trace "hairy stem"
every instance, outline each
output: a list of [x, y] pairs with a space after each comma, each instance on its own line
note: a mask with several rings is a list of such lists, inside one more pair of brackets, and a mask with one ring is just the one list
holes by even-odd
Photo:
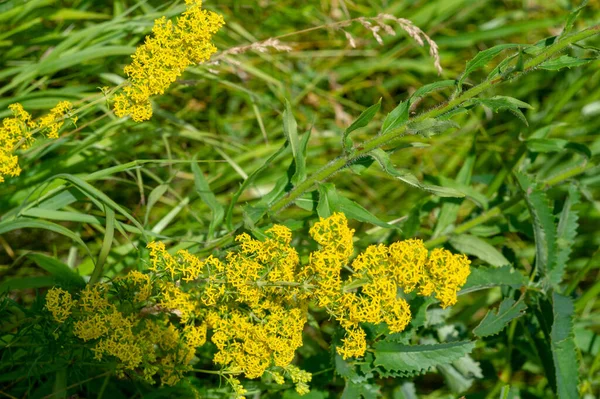
[[402, 126], [392, 130], [387, 133], [370, 139], [354, 146], [350, 153], [340, 156], [299, 184], [285, 196], [271, 205], [269, 211], [276, 214], [289, 205], [306, 192], [312, 189], [318, 183], [326, 180], [352, 162], [366, 155], [373, 150], [392, 143], [406, 134], [408, 124], [419, 122], [442, 115], [462, 105], [495, 85], [520, 76], [535, 69], [541, 64], [553, 56], [559, 53], [572, 44], [600, 33], [600, 24], [593, 27], [571, 35], [546, 48], [539, 54], [524, 64], [523, 70], [509, 75], [501, 75], [485, 81], [452, 99], [442, 106], [423, 113], [416, 117], [412, 118]]

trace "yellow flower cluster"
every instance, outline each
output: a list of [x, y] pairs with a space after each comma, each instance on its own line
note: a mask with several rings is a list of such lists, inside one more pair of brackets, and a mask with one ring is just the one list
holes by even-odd
[[[46, 297], [46, 306], [56, 321], [62, 323], [71, 320], [73, 335], [89, 344], [96, 360], [117, 360], [117, 372], [122, 375], [123, 371], [136, 372], [145, 380], [152, 383], [158, 374], [163, 384], [174, 385], [191, 369], [190, 363], [194, 357], [197, 348], [206, 343], [207, 326], [204, 322], [197, 325], [194, 321], [186, 320], [178, 310], [171, 311], [171, 307], [179, 308], [179, 304], [171, 297], [164, 297], [160, 287], [171, 282], [153, 282], [149, 274], [133, 271], [126, 275], [115, 279], [112, 284], [102, 283], [87, 286], [77, 294], [77, 300], [73, 300], [70, 293], [59, 288], [49, 290]], [[173, 324], [170, 315], [177, 313], [186, 324], [177, 323]], [[183, 304], [187, 306], [193, 301], [188, 300]], [[151, 300], [154, 293], [157, 301]], [[162, 307], [166, 302], [170, 305]]]
[[338, 348], [338, 352], [343, 358], [363, 356], [366, 349], [366, 333], [360, 328], [360, 323], [386, 324], [391, 333], [403, 331], [411, 320], [410, 305], [399, 293], [407, 294], [418, 288], [418, 295], [429, 296], [434, 294], [444, 308], [456, 303], [456, 293], [465, 283], [470, 271], [470, 262], [466, 256], [453, 254], [445, 249], [434, 249], [430, 254], [421, 241], [413, 239], [394, 243], [388, 246], [382, 244], [370, 246], [355, 258], [351, 265], [352, 272], [349, 278], [342, 283], [339, 277], [344, 266], [349, 265], [349, 258], [352, 252], [352, 239], [353, 231], [348, 229], [346, 217], [339, 212], [328, 218], [322, 219], [310, 229], [310, 235], [323, 247], [319, 251], [313, 252], [306, 272], [315, 274], [317, 286], [315, 296], [319, 304], [327, 309], [329, 313], [335, 317], [346, 331], [342, 347]]
[[58, 288], [52, 288], [48, 293], [46, 297], [46, 308], [51, 312], [54, 319], [59, 323], [64, 323], [68, 319], [71, 314], [71, 310], [75, 303], [74, 302], [70, 293], [62, 289]]
[[[46, 134], [48, 138], [53, 139], [58, 138], [58, 133], [59, 129], [63, 126], [65, 116], [71, 113], [73, 105], [67, 101], [61, 101], [53, 108], [50, 111], [47, 115], [41, 117], [38, 122], [37, 127], [43, 130]], [[77, 117], [75, 116], [71, 118], [73, 123], [76, 123]]]
[[[27, 149], [34, 143], [33, 132], [36, 127], [46, 133], [47, 137], [53, 139], [58, 138], [58, 132], [64, 123], [64, 119], [71, 113], [72, 105], [69, 101], [62, 101], [46, 115], [41, 117], [38, 122], [34, 121], [29, 113], [18, 103], [12, 104], [8, 107], [13, 115], [12, 117], [4, 118], [0, 127], [0, 183], [4, 182], [4, 176], [19, 176], [21, 172], [18, 162], [18, 156], [14, 155], [15, 149]], [[76, 117], [70, 118], [75, 123]]]
[[216, 349], [212, 361], [220, 367], [238, 399], [243, 399], [246, 391], [236, 377], [257, 378], [267, 374], [278, 384], [283, 384], [286, 377], [294, 383], [299, 394], [309, 393], [310, 373], [299, 369], [292, 364], [297, 349], [303, 345], [302, 334], [308, 319], [309, 302], [325, 310], [346, 332], [337, 351], [344, 359], [363, 356], [367, 348], [367, 338], [362, 323], [385, 324], [390, 333], [403, 331], [412, 319], [407, 299], [412, 292], [425, 296], [435, 295], [444, 308], [456, 302], [456, 294], [470, 273], [468, 258], [439, 248], [429, 252], [420, 240], [407, 240], [388, 245], [372, 245], [353, 259], [353, 233], [344, 214], [336, 213], [327, 218], [321, 218], [310, 230], [310, 235], [321, 247], [309, 254], [307, 263], [303, 266], [297, 251], [291, 246], [292, 234], [288, 227], [277, 225], [266, 231], [264, 240], [258, 240], [245, 233], [236, 236], [237, 248], [228, 251], [223, 262], [212, 255], [202, 260], [184, 250], [171, 255], [163, 243], [149, 242], [149, 273], [134, 271], [111, 282], [87, 287], [78, 293], [76, 302], [66, 290], [54, 289], [48, 293], [47, 307], [57, 321], [65, 323], [73, 310], [73, 334], [91, 344], [97, 360], [107, 357], [118, 360], [120, 370], [136, 371], [150, 382], [158, 375], [164, 384], [174, 384], [189, 370], [197, 348], [210, 339]]
[[149, 98], [154, 95], [162, 94], [189, 66], [207, 61], [217, 48], [212, 44], [211, 39], [224, 23], [222, 16], [202, 9], [202, 0], [185, 0], [187, 6], [185, 12], [174, 22], [163, 17], [156, 20], [152, 31], [153, 36], [146, 37], [145, 43], [137, 48], [136, 52], [132, 56], [132, 63], [125, 67], [124, 71], [129, 79], [129, 85], [124, 88], [124, 93], [116, 95], [113, 99], [115, 115], [121, 117], [130, 115], [134, 121], [140, 122], [150, 119], [152, 115], [152, 108]]

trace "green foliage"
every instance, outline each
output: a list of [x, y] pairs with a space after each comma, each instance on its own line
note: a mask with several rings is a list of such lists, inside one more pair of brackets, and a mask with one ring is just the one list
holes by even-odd
[[[79, 110], [77, 126], [64, 127], [58, 140], [39, 139], [30, 149], [17, 151], [23, 173], [0, 184], [0, 393], [15, 397], [230, 398], [226, 376], [212, 361], [215, 349], [212, 342], [198, 350], [186, 379], [174, 387], [144, 384], [130, 374], [118, 377], [111, 362], [101, 363], [81, 351], [82, 343], [69, 341], [44, 307], [46, 289], [57, 284], [75, 295], [86, 283], [110, 282], [132, 270], [148, 270], [147, 242], [164, 241], [173, 253], [185, 249], [201, 258], [220, 257], [237, 244], [232, 238], [244, 231], [260, 239], [275, 222], [290, 227], [303, 262], [315, 248], [307, 233], [317, 219], [343, 211], [356, 231], [354, 246], [358, 250], [407, 238], [422, 239], [428, 248], [446, 247], [470, 256], [471, 272], [455, 306], [442, 310], [437, 299], [399, 292], [410, 304], [412, 319], [405, 331], [391, 334], [385, 325], [364, 325], [368, 350], [363, 358], [343, 360], [335, 351], [342, 339], [339, 324], [322, 312], [311, 311], [294, 363], [312, 373], [311, 392], [301, 397], [290, 383], [276, 384], [271, 376], [242, 381], [249, 398], [357, 398], [430, 399], [446, 397], [559, 398], [597, 397], [600, 391], [598, 272], [600, 82], [597, 2], [475, 2], [468, 0], [376, 2], [204, 2], [204, 6], [224, 15], [227, 24], [214, 40], [219, 51], [214, 63], [193, 66], [165, 94], [153, 97], [154, 119], [141, 124], [114, 117], [109, 99], [115, 87], [124, 83], [123, 67], [158, 17], [172, 18], [184, 10], [183, 2], [137, 1], [10, 1], [0, 4], [0, 119], [9, 116], [8, 105], [18, 101], [37, 118], [62, 100], [72, 101]], [[381, 12], [411, 21], [436, 42], [444, 72], [438, 77], [426, 46], [422, 48], [390, 20], [388, 28], [369, 18]], [[354, 269], [350, 261], [341, 272], [344, 277]], [[272, 37], [276, 45], [259, 44]]]
[[424, 345], [415, 345], [409, 346], [391, 342], [382, 342], [376, 345], [374, 353], [375, 356], [374, 365], [381, 368], [387, 373], [391, 373], [399, 375], [412, 375], [422, 373], [440, 365], [446, 365], [458, 360], [471, 352], [475, 346], [475, 342], [466, 341], [459, 342]]
[[579, 366], [573, 334], [573, 322], [572, 320], [574, 311], [572, 300], [569, 298], [553, 292], [552, 301], [553, 321], [551, 335], [552, 354], [554, 362], [554, 367], [556, 371], [556, 391], [559, 398], [578, 398], [579, 396], [577, 385], [579, 381]]
[[516, 301], [511, 298], [505, 298], [500, 304], [500, 305], [496, 312], [490, 310], [486, 315], [481, 322], [473, 331], [474, 334], [481, 338], [500, 333], [507, 325], [510, 322], [515, 319], [524, 315], [527, 307], [522, 300]]

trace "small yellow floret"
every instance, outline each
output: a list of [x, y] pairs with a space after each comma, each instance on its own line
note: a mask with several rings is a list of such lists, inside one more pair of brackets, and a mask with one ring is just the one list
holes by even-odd
[[213, 36], [225, 22], [221, 15], [201, 9], [202, 2], [198, 0], [186, 0], [187, 10], [174, 22], [163, 17], [156, 20], [152, 31], [153, 36], [147, 36], [143, 45], [139, 46], [133, 55], [131, 64], [125, 67], [124, 71], [129, 78], [129, 85], [124, 88], [122, 93], [113, 97], [115, 115], [121, 117], [130, 115], [134, 121], [139, 122], [150, 119], [152, 115], [151, 96], [162, 94], [189, 66], [205, 62], [217, 50], [211, 41]]
[[59, 288], [53, 287], [48, 292], [46, 296], [46, 303], [45, 307], [52, 313], [53, 317], [57, 322], [62, 323], [71, 315], [71, 309], [75, 304], [70, 293], [64, 290]]

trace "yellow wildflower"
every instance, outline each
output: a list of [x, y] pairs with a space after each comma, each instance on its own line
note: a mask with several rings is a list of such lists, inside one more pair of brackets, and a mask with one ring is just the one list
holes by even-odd
[[53, 108], [50, 111], [47, 115], [41, 117], [36, 125], [40, 128], [45, 132], [48, 138], [54, 139], [58, 138], [58, 133], [59, 129], [63, 126], [64, 122], [64, 118], [71, 112], [73, 106], [71, 102], [67, 101], [61, 101]]
[[46, 299], [46, 303], [45, 307], [52, 313], [53, 317], [57, 322], [62, 323], [71, 315], [71, 309], [75, 304], [70, 293], [64, 290], [59, 288], [53, 287], [47, 292]]
[[186, 0], [186, 11], [174, 22], [163, 17], [156, 20], [152, 31], [153, 37], [147, 36], [143, 45], [139, 46], [132, 56], [132, 63], [125, 67], [124, 71], [128, 77], [130, 84], [123, 89], [124, 93], [117, 95], [113, 98], [115, 114], [120, 117], [130, 115], [134, 121], [139, 122], [150, 119], [152, 115], [152, 108], [149, 100], [151, 96], [163, 93], [189, 66], [206, 61], [217, 49], [211, 42], [212, 37], [224, 23], [222, 16], [202, 9], [202, 0]]
[[62, 101], [57, 106], [52, 109], [48, 115], [41, 117], [38, 123], [32, 120], [31, 115], [18, 103], [12, 104], [8, 107], [13, 114], [13, 117], [4, 118], [0, 127], [0, 183], [4, 182], [4, 176], [19, 176], [21, 172], [18, 162], [18, 156], [14, 155], [15, 149], [27, 149], [33, 144], [32, 129], [38, 127], [46, 131], [49, 138], [57, 138], [60, 127], [64, 124], [63, 120], [57, 121], [65, 116], [70, 111], [72, 106], [70, 102], [66, 101]]
[[425, 266], [425, 275], [422, 288], [420, 292], [421, 295], [430, 295], [433, 291], [444, 309], [456, 303], [457, 299], [456, 295], [458, 290], [465, 284], [470, 272], [470, 262], [466, 256], [461, 254], [454, 254], [445, 249], [437, 248], [430, 252], [429, 258]]

